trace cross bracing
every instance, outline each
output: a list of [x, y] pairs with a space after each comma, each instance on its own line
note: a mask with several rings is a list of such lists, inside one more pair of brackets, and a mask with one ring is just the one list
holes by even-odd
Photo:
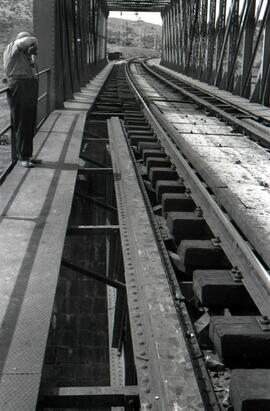
[[139, 11], [160, 12], [166, 5], [170, 4], [170, 0], [107, 0], [107, 2], [109, 10], [114, 11]]
[[163, 25], [162, 63], [167, 66], [194, 78], [203, 81], [251, 100], [269, 106], [270, 100], [270, 0], [172, 0], [169, 6], [162, 11]]

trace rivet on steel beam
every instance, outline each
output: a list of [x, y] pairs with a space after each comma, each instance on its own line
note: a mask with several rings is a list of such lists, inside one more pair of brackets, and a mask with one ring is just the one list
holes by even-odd
[[219, 248], [220, 248], [221, 241], [219, 237], [216, 237], [212, 239], [212, 244], [213, 242], [214, 247]]
[[191, 189], [190, 188], [186, 188], [185, 193], [186, 196], [190, 198], [191, 196]]
[[201, 208], [202, 207], [196, 207], [195, 211], [195, 215], [198, 217], [202, 217], [203, 216], [203, 212]]
[[[141, 406], [141, 410], [144, 411], [148, 410], [152, 408], [152, 404], [150, 403], [142, 403]], [[145, 392], [147, 392], [146, 389]]]
[[261, 324], [265, 325], [269, 325], [270, 324], [270, 320], [269, 320], [268, 316], [261, 316], [263, 317], [259, 320]]
[[238, 267], [233, 267], [231, 270], [232, 276], [234, 280], [234, 281], [239, 282], [242, 280], [243, 276], [241, 272]]

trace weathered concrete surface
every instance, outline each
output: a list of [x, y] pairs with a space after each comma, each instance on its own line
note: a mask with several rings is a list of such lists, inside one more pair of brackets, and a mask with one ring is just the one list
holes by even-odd
[[[34, 141], [34, 154], [44, 159], [43, 165], [28, 170], [17, 165], [0, 188], [0, 325], [1, 329], [0, 340], [0, 371], [1, 375], [0, 390], [0, 409], [7, 411], [23, 410], [30, 411], [35, 410], [47, 338], [51, 317], [67, 225], [70, 212], [77, 173], [79, 152], [85, 121], [85, 111], [60, 110], [52, 113], [37, 134]], [[108, 76], [108, 67], [103, 73], [103, 80]], [[102, 76], [100, 76], [96, 91], [100, 88]]]
[[[270, 191], [269, 187], [270, 169], [270, 154], [264, 149], [243, 135], [235, 133], [232, 128], [217, 119], [209, 121], [206, 113], [198, 113], [195, 104], [175, 103], [155, 101], [155, 105], [159, 110], [161, 119], [170, 123], [173, 135], [181, 151], [188, 159], [214, 193], [218, 202], [222, 204], [228, 213], [238, 225], [249, 241], [266, 263], [270, 266], [270, 239], [269, 235], [270, 229]], [[146, 80], [136, 74], [142, 89]], [[252, 109], [252, 103], [248, 108]], [[143, 90], [147, 92], [147, 87]]]

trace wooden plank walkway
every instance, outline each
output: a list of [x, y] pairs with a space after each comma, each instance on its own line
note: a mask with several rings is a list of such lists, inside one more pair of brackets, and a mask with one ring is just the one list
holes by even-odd
[[108, 66], [71, 101], [67, 103], [65, 109], [54, 111], [49, 117], [35, 137], [34, 144], [35, 155], [43, 160], [42, 164], [32, 169], [26, 169], [17, 165], [0, 188], [0, 349], [0, 409], [4, 411], [35, 411], [48, 332], [50, 323], [64, 242], [73, 196], [77, 173], [79, 155], [86, 114], [110, 71], [112, 66]]

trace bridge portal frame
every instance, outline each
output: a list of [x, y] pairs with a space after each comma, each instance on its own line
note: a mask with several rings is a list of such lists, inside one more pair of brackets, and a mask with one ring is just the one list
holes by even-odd
[[50, 69], [51, 77], [51, 83], [49, 92], [50, 112], [54, 109], [63, 107], [64, 101], [72, 98], [74, 93], [80, 91], [81, 87], [87, 84], [91, 78], [107, 64], [107, 20], [109, 11], [105, 0], [45, 0], [33, 0], [33, 22], [34, 30], [39, 42], [39, 47], [38, 64], [40, 69]]

